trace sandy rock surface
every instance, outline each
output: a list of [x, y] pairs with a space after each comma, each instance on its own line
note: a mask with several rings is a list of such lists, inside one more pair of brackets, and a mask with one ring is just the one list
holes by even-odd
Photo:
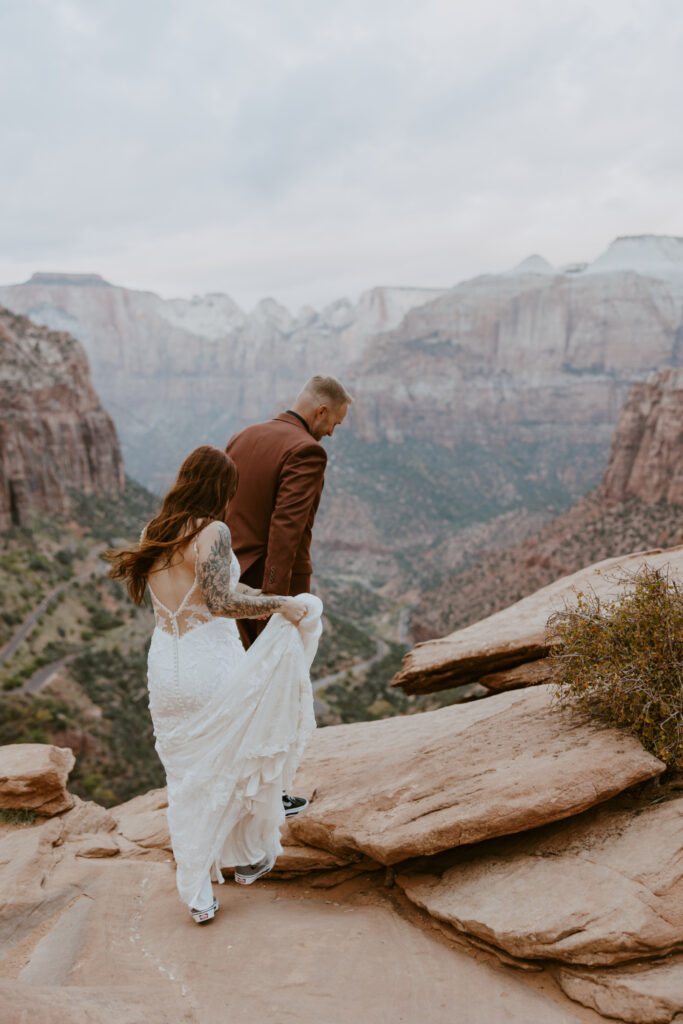
[[65, 790], [68, 776], [75, 762], [71, 749], [38, 743], [34, 744], [13, 744], [0, 747], [0, 808], [33, 810], [42, 816], [54, 815], [74, 805], [74, 797]]
[[496, 844], [495, 852], [475, 851], [468, 862], [456, 864], [439, 877], [402, 875], [397, 880], [410, 899], [440, 919], [496, 945], [515, 957], [554, 959], [574, 964], [608, 965], [666, 953], [683, 948], [683, 875], [680, 868], [683, 845], [683, 797], [649, 806], [638, 814], [628, 810], [602, 809], [534, 835], [514, 837]]
[[539, 686], [492, 696], [484, 700], [417, 715], [322, 729], [311, 740], [295, 782], [295, 791], [312, 799], [309, 809], [290, 824], [292, 833], [298, 840], [349, 857], [362, 853], [386, 865], [496, 836], [530, 829], [580, 812], [645, 779], [661, 773], [665, 765], [646, 752], [635, 738], [619, 731], [587, 723], [552, 704], [551, 686]]
[[115, 988], [104, 986], [72, 986], [67, 988], [45, 985], [32, 985], [14, 981], [0, 983], [0, 1001], [3, 1024], [142, 1024], [169, 1024], [176, 1021], [180, 1024], [192, 1024], [194, 1018], [160, 987], [143, 992], [132, 986]]
[[122, 836], [131, 843], [146, 849], [157, 849], [170, 853], [172, 852], [166, 810], [168, 803], [165, 787], [141, 795], [111, 809], [111, 813]]
[[472, 625], [456, 631], [441, 639], [431, 640], [418, 645], [404, 657], [402, 670], [393, 678], [392, 685], [400, 686], [406, 693], [427, 693], [479, 680], [488, 674], [498, 673], [547, 654], [546, 624], [550, 615], [575, 601], [577, 592], [592, 589], [605, 601], [613, 600], [621, 590], [614, 581], [622, 569], [633, 573], [645, 562], [652, 568], [670, 567], [679, 576], [683, 576], [683, 545], [670, 549], [641, 552], [602, 561], [556, 581], [509, 607]]
[[572, 999], [596, 1010], [604, 1016], [633, 1024], [670, 1024], [671, 1020], [683, 1021], [683, 957], [672, 957], [662, 962], [602, 970], [591, 971], [562, 968], [558, 973], [558, 981], [564, 992]]
[[65, 906], [78, 890], [73, 873], [64, 873], [61, 869], [65, 854], [62, 837], [64, 828], [60, 819], [52, 819], [41, 824], [26, 828], [16, 828], [5, 831], [0, 837], [0, 943], [19, 940], [45, 918]]
[[6, 1024], [139, 1024], [140, 1020], [158, 1024], [224, 1024], [229, 1021], [317, 1024], [347, 1024], [351, 1019], [376, 1024], [451, 1024], [459, 1020], [472, 1024], [510, 1023], [574, 1024], [594, 1018], [555, 989], [538, 987], [532, 980], [450, 947], [433, 932], [419, 928], [397, 913], [389, 897], [365, 878], [338, 890], [319, 892], [307, 888], [304, 882], [262, 882], [246, 889], [229, 883], [216, 889], [222, 908], [209, 926], [196, 926], [176, 896], [172, 865], [138, 860], [101, 861], [81, 895], [17, 946], [5, 946], [0, 976], [13, 985], [0, 987]]
[[116, 827], [116, 820], [111, 811], [92, 801], [85, 801], [77, 796], [73, 796], [74, 806], [59, 818], [63, 826], [62, 837], [67, 840], [86, 835], [112, 832]]

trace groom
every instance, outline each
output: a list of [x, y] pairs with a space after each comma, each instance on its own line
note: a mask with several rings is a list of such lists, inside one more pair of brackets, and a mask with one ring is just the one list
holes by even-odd
[[[233, 549], [240, 563], [242, 573], [240, 582], [269, 594], [294, 596], [310, 591], [312, 567], [310, 553], [312, 529], [323, 487], [327, 455], [320, 441], [323, 436], [332, 436], [335, 428], [343, 422], [352, 399], [341, 383], [332, 377], [313, 376], [304, 386], [291, 408], [273, 419], [244, 428], [229, 441], [226, 450], [238, 467], [240, 485], [230, 503], [226, 520], [231, 532]], [[237, 623], [244, 646], [248, 648], [265, 625], [263, 621], [248, 619]]]
[[[345, 417], [351, 397], [335, 378], [314, 376], [307, 382], [290, 409], [271, 420], [250, 426], [233, 436], [225, 449], [239, 469], [239, 486], [229, 505], [226, 521], [231, 531], [233, 549], [240, 563], [242, 573], [240, 582], [266, 593], [291, 596], [310, 591], [311, 572], [310, 545], [313, 525], [322, 492], [327, 456], [320, 439], [331, 435]], [[248, 619], [236, 621], [243, 644], [247, 649], [264, 627], [264, 621]], [[286, 817], [296, 815], [308, 806], [308, 799], [283, 793], [283, 808]]]

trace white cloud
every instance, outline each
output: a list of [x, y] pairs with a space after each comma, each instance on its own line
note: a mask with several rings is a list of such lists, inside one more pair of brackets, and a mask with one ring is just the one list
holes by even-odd
[[380, 283], [448, 284], [473, 273], [505, 267], [535, 250], [558, 262], [594, 257], [617, 234], [645, 231], [683, 234], [680, 174], [683, 152], [678, 107], [683, 88], [683, 9], [668, 0], [577, 0], [569, 6], [543, 0], [447, 2], [292, 0], [253, 0], [248, 4], [215, 0], [103, 0], [99, 3], [29, 1], [0, 8], [0, 87], [4, 158], [0, 165], [0, 280], [19, 280], [35, 269], [95, 270], [118, 282], [171, 294], [224, 289], [245, 306], [270, 293], [291, 305], [318, 303]]

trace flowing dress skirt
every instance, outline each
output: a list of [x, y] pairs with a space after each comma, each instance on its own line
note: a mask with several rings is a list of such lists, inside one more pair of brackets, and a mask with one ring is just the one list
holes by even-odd
[[322, 602], [313, 595], [299, 595], [309, 611], [297, 627], [275, 613], [255, 643], [245, 653], [234, 620], [217, 616], [178, 637], [155, 628], [148, 657], [149, 704], [156, 738], [156, 748], [166, 772], [168, 787], [168, 821], [177, 871], [178, 890], [183, 901], [192, 907], [214, 864], [218, 881], [222, 881], [219, 867], [251, 864], [281, 852], [280, 828], [284, 821], [282, 791], [290, 788], [306, 742], [315, 728], [310, 669], [321, 631]]

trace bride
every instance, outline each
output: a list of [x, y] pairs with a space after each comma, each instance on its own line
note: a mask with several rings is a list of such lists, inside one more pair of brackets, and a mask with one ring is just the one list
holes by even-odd
[[[289, 789], [306, 742], [315, 727], [309, 672], [321, 631], [322, 602], [311, 594], [290, 597], [264, 596], [239, 583], [240, 570], [223, 517], [237, 486], [237, 469], [228, 455], [216, 447], [200, 446], [187, 457], [158, 514], [146, 525], [137, 549], [109, 553], [112, 577], [125, 580], [132, 600], [141, 605], [148, 585], [156, 618], [148, 659], [149, 702], [158, 752], [167, 776], [169, 829], [176, 865], [178, 890], [198, 924], [212, 919], [218, 907], [211, 884], [211, 868], [222, 883], [221, 865], [235, 866], [235, 880], [247, 885], [271, 870], [281, 850], [279, 830], [284, 820], [283, 790]], [[234, 619], [272, 617], [256, 642], [245, 653]]]

